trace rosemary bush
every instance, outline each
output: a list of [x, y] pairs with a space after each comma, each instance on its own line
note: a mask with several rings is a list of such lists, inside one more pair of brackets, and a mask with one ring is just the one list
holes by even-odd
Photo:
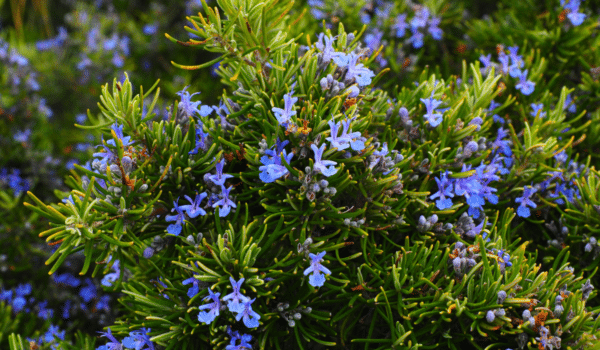
[[[97, 113], [88, 110], [86, 123], [77, 128], [102, 132], [101, 144], [65, 179], [70, 192], [57, 190], [60, 201], [41, 199], [30, 190], [24, 206], [49, 222], [38, 234], [55, 248], [46, 262], [49, 274], [59, 274], [71, 256], [80, 256], [76, 267], [81, 275], [100, 279], [105, 292], [119, 293], [116, 317], [99, 338], [80, 332], [71, 340], [55, 326], [35, 339], [9, 328], [11, 350], [35, 347], [74, 349], [418, 349], [597, 348], [600, 322], [596, 297], [600, 211], [600, 175], [595, 168], [600, 141], [598, 72], [591, 62], [598, 62], [597, 22], [592, 21], [593, 0], [512, 4], [480, 19], [470, 19], [469, 3], [397, 4], [382, 1], [349, 6], [327, 1], [309, 1], [311, 19], [305, 5], [271, 0], [219, 0], [213, 8], [204, 2], [200, 14], [188, 17], [189, 40], [166, 34], [172, 45], [211, 52], [215, 58], [196, 65], [173, 61], [182, 70], [215, 70], [220, 81], [183, 83], [164, 116], [154, 108], [161, 99], [161, 81], [149, 87], [131, 82], [128, 75], [102, 86]], [[31, 285], [2, 290], [1, 319], [9, 320], [17, 307], [24, 308]], [[77, 282], [64, 272], [56, 282], [73, 287]], [[204, 97], [221, 90], [218, 105], [210, 105]], [[451, 57], [447, 45], [455, 46], [457, 54]]]

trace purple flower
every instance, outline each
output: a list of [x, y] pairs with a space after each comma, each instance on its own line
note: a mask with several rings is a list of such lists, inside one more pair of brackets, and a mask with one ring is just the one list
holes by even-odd
[[361, 87], [369, 85], [371, 82], [371, 78], [375, 76], [375, 74], [361, 63], [357, 64], [357, 62], [360, 56], [353, 52], [352, 52], [347, 55], [340, 55], [333, 58], [336, 64], [340, 67], [347, 67], [348, 70], [345, 76], [345, 81], [349, 82], [355, 79], [359, 86]]
[[97, 296], [97, 291], [96, 287], [93, 282], [90, 278], [86, 278], [86, 286], [80, 289], [79, 292], [79, 296], [83, 299], [85, 303], [89, 302]]
[[308, 254], [311, 259], [311, 266], [304, 271], [304, 275], [313, 274], [309, 278], [309, 284], [315, 287], [320, 287], [324, 285], [325, 281], [325, 276], [321, 273], [331, 274], [331, 271], [325, 267], [321, 265], [322, 258], [326, 253], [324, 250], [316, 255], [312, 253]]
[[219, 299], [220, 293], [213, 293], [211, 289], [208, 287], [209, 296], [207, 296], [202, 300], [212, 300], [212, 303], [203, 305], [199, 307], [199, 310], [209, 309], [209, 312], [201, 311], [198, 316], [198, 320], [207, 324], [210, 324], [219, 314], [221, 303]]
[[221, 185], [222, 193], [221, 192], [222, 198], [213, 204], [212, 207], [215, 208], [220, 205], [219, 216], [220, 217], [224, 217], [228, 215], [231, 209], [231, 207], [235, 208], [237, 207], [236, 205], [229, 197], [230, 192], [233, 187], [234, 186], [230, 186], [230, 187], [226, 189], [223, 185]]
[[438, 100], [433, 99], [433, 90], [431, 96], [431, 97], [427, 99], [420, 98], [425, 105], [427, 110], [427, 112], [424, 117], [425, 117], [432, 127], [437, 127], [443, 120], [442, 114], [438, 113], [434, 113], [436, 108], [443, 102]]
[[228, 174], [223, 174], [224, 160], [222, 159], [216, 163], [216, 174], [214, 175], [209, 175], [208, 177], [216, 186], [220, 186], [224, 185], [226, 180], [229, 178], [233, 178], [233, 176]]
[[238, 313], [243, 312], [243, 306], [241, 302], [245, 302], [249, 301], [249, 298], [241, 294], [240, 291], [241, 286], [245, 279], [241, 278], [237, 283], [231, 276], [229, 279], [233, 289], [233, 292], [225, 296], [222, 300], [225, 301], [231, 300], [228, 304], [228, 309], [232, 312]]
[[524, 62], [522, 58], [522, 56], [517, 54], [519, 47], [517, 46], [513, 46], [515, 47], [509, 47], [508, 49], [510, 54], [510, 58], [512, 63], [509, 68], [509, 73], [511, 77], [516, 78], [520, 76], [521, 74], [520, 68], [522, 68], [524, 64]]
[[334, 175], [339, 170], [334, 167], [338, 162], [327, 160], [322, 160], [322, 156], [326, 146], [323, 143], [319, 149], [314, 143], [311, 146], [311, 148], [314, 152], [315, 156], [315, 160], [313, 168], [327, 177]]
[[520, 217], [524, 217], [526, 218], [530, 216], [530, 211], [528, 207], [529, 206], [536, 209], [537, 205], [529, 198], [538, 190], [531, 186], [524, 186], [523, 197], [517, 197], [515, 200], [516, 203], [520, 203], [519, 208], [518, 206], [517, 212]]
[[250, 299], [242, 303], [240, 307], [241, 311], [236, 315], [236, 322], [243, 318], [243, 322], [246, 327], [251, 328], [255, 328], [259, 326], [258, 320], [262, 317], [252, 309], [251, 305], [256, 299]]
[[280, 125], [287, 128], [287, 124], [291, 121], [291, 117], [297, 114], [297, 112], [292, 110], [294, 104], [298, 101], [298, 97], [292, 97], [294, 91], [292, 86], [292, 91], [289, 93], [284, 95], [284, 103], [285, 105], [283, 109], [276, 107], [272, 107], [272, 111]]
[[[195, 95], [200, 94], [200, 91], [192, 94], [185, 90], [190, 86], [186, 86], [182, 91], [176, 93], [182, 98], [179, 104], [179, 108], [184, 112], [186, 116], [192, 117], [196, 113], [204, 117], [208, 116], [212, 111], [214, 109], [209, 106], [204, 105], [200, 106], [201, 105], [201, 101], [191, 102], [191, 98]], [[199, 105], [201, 109], [197, 109]]]
[[197, 192], [196, 195], [195, 200], [192, 200], [189, 196], [185, 195], [183, 197], [189, 201], [192, 204], [187, 206], [186, 212], [190, 218], [194, 218], [200, 215], [204, 216], [206, 214], [205, 210], [200, 207], [200, 205], [203, 199], [207, 197], [207, 194], [208, 193], [204, 192], [199, 194]]
[[527, 80], [527, 78], [528, 70], [524, 70], [519, 77], [519, 82], [515, 87], [521, 91], [524, 95], [529, 95], [533, 92], [535, 87], [535, 83], [531, 81]]
[[430, 199], [440, 198], [436, 201], [436, 205], [439, 210], [443, 210], [451, 207], [453, 204], [451, 199], [446, 197], [454, 197], [454, 194], [452, 192], [452, 181], [447, 178], [447, 176], [450, 173], [446, 170], [443, 174], [440, 172], [441, 179], [436, 177], [435, 179], [437, 183], [439, 191], [434, 194], [430, 196]]
[[175, 223], [168, 226], [167, 230], [169, 234], [179, 235], [182, 229], [182, 225], [185, 219], [185, 215], [183, 211], [187, 209], [190, 205], [178, 206], [177, 201], [173, 201], [174, 207], [171, 212], [175, 211], [178, 213], [175, 215], [166, 215], [165, 219], [167, 222], [171, 221], [175, 221]]

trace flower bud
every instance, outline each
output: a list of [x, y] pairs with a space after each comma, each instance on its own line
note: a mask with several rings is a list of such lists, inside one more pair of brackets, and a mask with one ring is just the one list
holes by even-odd
[[330, 89], [328, 88], [330, 87], [326, 78], [322, 78], [320, 81], [320, 85], [323, 91]]
[[148, 247], [144, 250], [143, 255], [143, 257], [147, 259], [151, 258], [153, 255], [155, 251], [153, 248], [149, 247]]
[[488, 323], [492, 323], [495, 319], [495, 315], [493, 311], [491, 310], [489, 310], [486, 315], [486, 319]]
[[293, 316], [294, 319], [296, 320], [300, 320], [302, 317], [303, 316], [299, 313], [295, 313]]
[[506, 298], [507, 296], [506, 292], [502, 290], [498, 292], [497, 303], [498, 304], [502, 304]]
[[527, 309], [525, 309], [522, 314], [522, 318], [525, 320], [529, 320], [527, 319], [531, 318], [531, 314], [529, 310]]

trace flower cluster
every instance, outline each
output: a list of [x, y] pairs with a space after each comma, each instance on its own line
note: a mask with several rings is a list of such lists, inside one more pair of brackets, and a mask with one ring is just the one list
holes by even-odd
[[513, 78], [518, 78], [519, 82], [514, 86], [525, 95], [529, 95], [534, 91], [535, 83], [527, 79], [528, 69], [521, 71], [521, 69], [524, 65], [524, 61], [521, 55], [518, 55], [519, 46], [508, 47], [509, 55], [506, 54], [502, 45], [498, 45], [498, 59], [500, 65], [491, 62], [491, 54], [486, 55], [488, 56], [481, 55], [479, 59], [484, 66], [481, 70], [483, 75], [487, 75], [494, 66], [496, 73], [500, 69], [501, 74], [505, 76], [509, 75]]

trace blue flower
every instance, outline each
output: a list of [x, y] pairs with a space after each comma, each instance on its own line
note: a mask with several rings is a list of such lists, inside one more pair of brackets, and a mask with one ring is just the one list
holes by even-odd
[[206, 192], [205, 192], [198, 194], [197, 192], [196, 195], [195, 200], [192, 200], [189, 196], [185, 195], [183, 197], [189, 201], [192, 204], [187, 206], [186, 211], [188, 215], [190, 218], [194, 218], [200, 215], [204, 216], [206, 214], [205, 210], [200, 207], [202, 200], [208, 196]]
[[[362, 137], [360, 132], [351, 132], [350, 128], [350, 124], [355, 118], [349, 119], [351, 120], [346, 119], [342, 122], [335, 123], [332, 119], [328, 123], [331, 130], [331, 136], [326, 138], [330, 142], [332, 147], [335, 147], [339, 150], [343, 150], [349, 147], [356, 151], [360, 151], [364, 149], [364, 143], [366, 140], [366, 138]], [[342, 124], [343, 128], [342, 134], [338, 136], [339, 129]]]
[[198, 320], [207, 324], [210, 324], [219, 314], [221, 303], [219, 299], [220, 293], [213, 293], [209, 287], [208, 289], [209, 295], [202, 300], [212, 300], [212, 303], [203, 305], [199, 307], [199, 310], [209, 309], [209, 312], [201, 311], [198, 316]]
[[412, 43], [413, 47], [413, 48], [418, 49], [422, 47], [424, 43], [423, 44], [424, 34], [417, 30], [419, 29], [411, 28], [411, 32], [414, 34], [409, 38], [408, 43]]
[[324, 285], [325, 281], [325, 276], [321, 273], [327, 274], [331, 274], [331, 271], [325, 267], [321, 265], [322, 258], [326, 253], [324, 250], [316, 255], [312, 253], [308, 254], [311, 259], [311, 266], [304, 271], [304, 275], [313, 274], [309, 278], [309, 284], [315, 287], [320, 287]]
[[436, 205], [439, 210], [443, 210], [449, 208], [453, 205], [451, 198], [455, 196], [452, 191], [452, 181], [447, 178], [447, 176], [450, 173], [446, 170], [443, 174], [440, 172], [441, 179], [437, 177], [435, 179], [437, 183], [439, 191], [434, 194], [430, 196], [430, 199], [434, 199], [439, 197], [440, 198], [436, 201]]
[[405, 14], [399, 14], [396, 18], [391, 28], [392, 30], [396, 30], [396, 38], [400, 38], [404, 37], [406, 29], [409, 26], [406, 22], [407, 15]]
[[[119, 124], [115, 122], [111, 127], [113, 133], [113, 137], [115, 137], [119, 139], [124, 147], [126, 147], [132, 144], [134, 142], [130, 142], [131, 137], [129, 136], [124, 136], [123, 131], [123, 129], [124, 125], [119, 125]], [[107, 140], [107, 144], [111, 145], [116, 148], [116, 144], [114, 139], [112, 139], [108, 141]]]
[[183, 211], [188, 209], [189, 205], [178, 206], [177, 201], [173, 201], [174, 207], [171, 212], [175, 211], [178, 213], [175, 215], [166, 215], [165, 220], [167, 222], [171, 221], [175, 221], [175, 223], [168, 226], [167, 228], [167, 232], [176, 236], [180, 234], [182, 229], [182, 225], [185, 220], [185, 215]]
[[190, 86], [186, 86], [182, 91], [176, 93], [182, 98], [178, 106], [184, 112], [186, 116], [192, 116], [197, 113], [203, 117], [205, 117], [212, 113], [213, 109], [210, 106], [202, 105], [199, 110], [198, 107], [201, 103], [201, 101], [191, 102], [191, 98], [195, 95], [200, 94], [200, 92], [197, 92], [190, 95], [186, 89]]
[[260, 172], [259, 177], [264, 183], [272, 183], [277, 179], [289, 173], [288, 169], [282, 164], [281, 155], [283, 155], [285, 161], [289, 164], [294, 155], [293, 153], [287, 154], [284, 148], [289, 142], [287, 140], [280, 142], [278, 137], [276, 146], [276, 150], [265, 150], [266, 155], [261, 157], [261, 161], [264, 165], [259, 167]]
[[227, 306], [230, 311], [237, 313], [244, 311], [242, 310], [243, 306], [240, 302], [248, 302], [249, 298], [241, 294], [240, 291], [241, 286], [245, 279], [241, 278], [237, 283], [231, 276], [229, 279], [233, 289], [233, 292], [225, 296], [222, 300], [225, 301], [231, 300], [230, 301]]
[[421, 98], [421, 101], [425, 104], [427, 111], [424, 117], [425, 117], [432, 127], [437, 127], [443, 120], [442, 114], [438, 113], [434, 113], [436, 108], [443, 102], [432, 98], [434, 91], [432, 91], [431, 97], [427, 99]]
[[311, 145], [311, 149], [314, 151], [315, 157], [314, 169], [322, 174], [327, 177], [334, 175], [339, 170], [334, 167], [338, 162], [327, 160], [322, 160], [322, 156], [326, 146], [323, 143], [319, 149], [314, 143]]
[[[193, 285], [188, 289], [187, 294], [189, 298], [193, 298], [199, 291], [199, 281], [193, 276], [189, 278], [183, 281], [182, 280], [182, 285], [187, 285], [191, 283]], [[196, 273], [193, 274], [196, 275]]]
[[510, 58], [510, 57], [506, 55], [504, 51], [503, 50], [499, 53], [498, 60], [500, 61], [502, 68], [502, 74], [508, 74], [510, 70], [509, 66]]
[[101, 282], [102, 285], [106, 287], [111, 287], [114, 282], [119, 279], [120, 275], [120, 264], [119, 260], [116, 260], [113, 265], [112, 267], [113, 273], [108, 273], [110, 274], [105, 275]]
[[520, 203], [519, 208], [518, 206], [517, 212], [520, 217], [524, 217], [526, 218], [530, 216], [530, 211], [528, 207], [529, 206], [536, 209], [537, 205], [529, 198], [538, 190], [531, 186], [524, 186], [523, 197], [517, 197], [515, 200], [516, 203]]
[[224, 217], [228, 215], [231, 209], [231, 207], [235, 208], [237, 207], [236, 205], [229, 197], [230, 192], [233, 187], [234, 186], [230, 186], [230, 187], [226, 189], [225, 187], [221, 185], [222, 192], [221, 194], [222, 198], [213, 204], [212, 207], [215, 208], [220, 205], [219, 216], [220, 217]]
[[255, 328], [259, 326], [258, 320], [262, 317], [252, 309], [251, 304], [257, 299], [250, 299], [244, 302], [243, 302], [240, 308], [241, 310], [236, 316], [236, 322], [243, 318], [243, 322], [246, 327], [251, 328]]
[[[129, 333], [129, 337], [124, 337], [122, 344], [127, 348], [138, 350], [154, 350], [154, 344], [150, 340], [149, 334], [151, 329], [142, 328], [137, 331], [133, 331]], [[148, 346], [145, 349], [144, 346]]]
[[340, 55], [333, 58], [336, 64], [341, 68], [346, 67], [348, 68], [348, 71], [346, 72], [345, 79], [348, 82], [352, 81], [352, 79], [356, 79], [356, 81], [360, 87], [366, 86], [370, 84], [372, 79], [375, 75], [372, 71], [367, 68], [361, 63], [357, 64], [357, 62], [360, 56], [353, 52], [346, 55]]
[[[225, 350], [243, 350], [250, 349], [253, 347], [249, 343], [252, 339], [252, 335], [244, 334], [240, 335], [238, 331], [234, 331], [232, 332], [230, 327], [228, 326], [227, 330], [227, 334], [231, 337], [230, 344], [226, 346]], [[236, 344], [239, 339], [240, 344]]]
[[543, 103], [540, 103], [538, 104], [533, 103], [530, 105], [533, 111], [529, 114], [534, 117], [538, 117], [538, 112], [539, 114], [539, 118], [545, 118], [546, 114], [546, 112], [541, 111], [544, 107]]
[[[489, 54], [486, 56], [485, 56], [482, 54], [479, 58], [479, 59], [484, 66], [483, 68], [480, 68], [482, 75], [487, 74], [488, 74], [493, 66], [494, 66], [492, 62], [491, 61], [491, 54]], [[489, 109], [490, 111], [492, 110], [491, 105]]]
[[209, 135], [209, 133], [203, 131], [203, 125], [200, 121], [196, 126], [195, 139], [195, 148], [187, 153], [191, 155], [197, 154], [200, 149], [204, 150], [205, 152], [208, 148], [208, 144], [207, 140]]
[[86, 303], [90, 301], [96, 297], [97, 295], [97, 291], [96, 287], [93, 282], [90, 278], [86, 278], [85, 282], [86, 284], [87, 285], [79, 290], [79, 295]]
[[522, 56], [517, 54], [519, 48], [520, 47], [517, 46], [513, 47], [509, 47], [508, 49], [510, 53], [510, 56], [512, 63], [509, 68], [509, 73], [511, 77], [516, 78], [520, 76], [521, 74], [520, 68], [522, 68], [524, 64], [524, 62], [522, 58]]
[[432, 36], [433, 39], [438, 41], [442, 39], [443, 31], [437, 26], [441, 23], [441, 18], [439, 17], [432, 17], [430, 21], [429, 22], [429, 26], [428, 31]]
[[102, 337], [107, 337], [110, 341], [105, 345], [100, 347], [96, 349], [98, 350], [104, 350], [102, 349], [111, 350], [122, 350], [122, 344], [113, 336], [110, 327], [109, 329], [108, 327], [107, 332], [98, 332], [100, 333]]
[[292, 110], [294, 104], [298, 101], [298, 97], [292, 97], [294, 91], [292, 86], [292, 91], [289, 93], [284, 95], [284, 103], [285, 105], [283, 109], [276, 107], [272, 107], [272, 111], [280, 125], [287, 128], [287, 124], [291, 121], [291, 117], [297, 114], [297, 112]]
[[216, 173], [217, 174], [208, 176], [208, 177], [216, 186], [220, 186], [224, 185], [226, 180], [229, 178], [233, 178], [233, 176], [228, 174], [224, 174], [223, 171], [224, 163], [224, 159], [221, 159], [221, 160], [217, 162], [216, 169]]
[[535, 87], [535, 83], [531, 81], [527, 80], [527, 78], [528, 70], [524, 70], [519, 77], [519, 82], [515, 87], [521, 91], [524, 95], [529, 95], [533, 92]]
[[337, 39], [337, 36], [333, 37], [326, 36], [325, 33], [320, 33], [317, 40], [315, 44], [318, 49], [322, 52], [322, 63], [326, 63], [330, 62], [332, 58], [344, 54], [340, 52], [336, 52], [332, 45], [334, 40]]

